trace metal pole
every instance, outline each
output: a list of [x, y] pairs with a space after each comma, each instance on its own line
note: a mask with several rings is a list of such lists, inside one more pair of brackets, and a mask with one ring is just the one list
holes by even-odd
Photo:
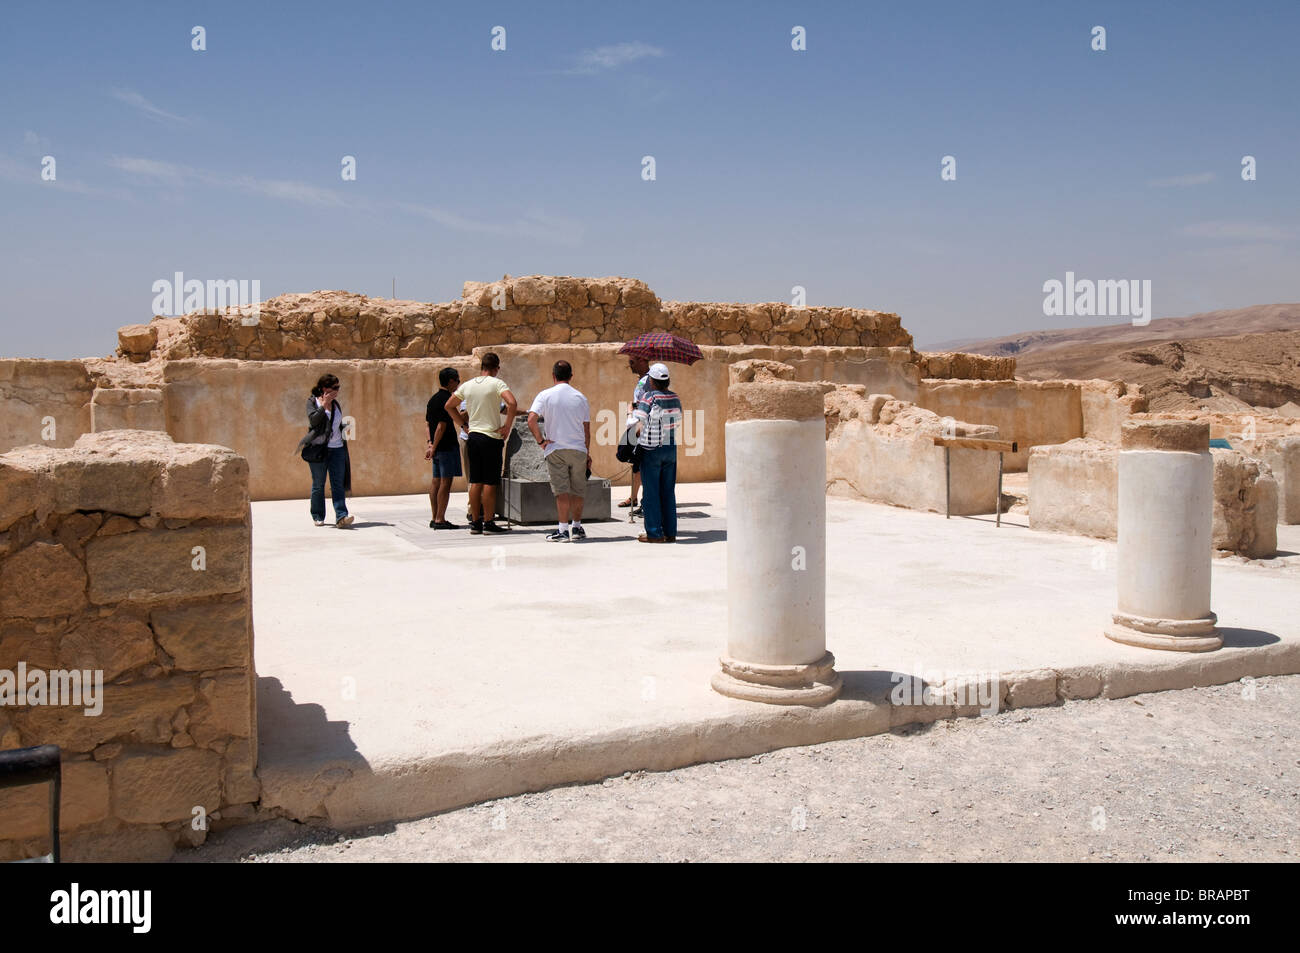
[[945, 445], [945, 519], [950, 518], [950, 448]]

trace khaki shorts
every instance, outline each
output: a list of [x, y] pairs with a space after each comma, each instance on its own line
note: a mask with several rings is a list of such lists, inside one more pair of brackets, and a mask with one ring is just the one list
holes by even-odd
[[585, 497], [587, 455], [584, 451], [568, 449], [556, 449], [546, 456], [550, 485], [554, 494], [571, 494]]

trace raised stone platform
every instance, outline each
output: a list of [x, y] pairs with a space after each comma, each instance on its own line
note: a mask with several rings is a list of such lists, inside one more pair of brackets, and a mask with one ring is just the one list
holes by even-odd
[[[840, 699], [820, 709], [762, 705], [723, 697], [709, 688], [726, 636], [725, 493], [721, 484], [679, 485], [679, 543], [654, 547], [634, 543], [640, 524], [594, 524], [585, 543], [544, 543], [545, 529], [518, 528], [497, 538], [427, 530], [427, 497], [357, 498], [355, 532], [312, 527], [303, 501], [253, 504], [262, 807], [343, 827], [424, 815], [467, 803], [640, 769], [654, 770], [887, 731], [894, 726], [977, 712], [966, 686], [995, 682], [997, 704], [1014, 708], [1234, 681], [1245, 676], [1300, 672], [1300, 622], [1294, 614], [1300, 555], [1250, 563], [1237, 557], [1214, 560], [1213, 591], [1224, 647], [1210, 654], [1163, 653], [1115, 643], [1100, 635], [1116, 604], [1115, 546], [1112, 542], [1028, 531], [1023, 513], [1004, 514], [1000, 531], [989, 517], [936, 519], [933, 515], [846, 499], [827, 500], [827, 638], [844, 684]], [[325, 551], [347, 580], [324, 627], [297, 611], [303, 567]], [[1279, 527], [1281, 550], [1300, 553], [1300, 527]], [[933, 704], [921, 704], [924, 685], [947, 692]], [[464, 510], [464, 494], [453, 494], [452, 512]]]

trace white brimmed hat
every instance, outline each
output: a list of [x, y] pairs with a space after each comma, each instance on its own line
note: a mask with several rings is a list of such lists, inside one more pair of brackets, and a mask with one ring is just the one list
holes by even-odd
[[658, 380], [670, 380], [670, 375], [668, 369], [664, 363], [655, 363], [650, 366], [648, 373], [651, 378]]

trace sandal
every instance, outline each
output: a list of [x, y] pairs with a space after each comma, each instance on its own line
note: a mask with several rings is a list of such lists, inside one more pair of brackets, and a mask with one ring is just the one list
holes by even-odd
[[617, 504], [619, 508], [636, 507], [636, 501], [631, 498], [627, 499]]

